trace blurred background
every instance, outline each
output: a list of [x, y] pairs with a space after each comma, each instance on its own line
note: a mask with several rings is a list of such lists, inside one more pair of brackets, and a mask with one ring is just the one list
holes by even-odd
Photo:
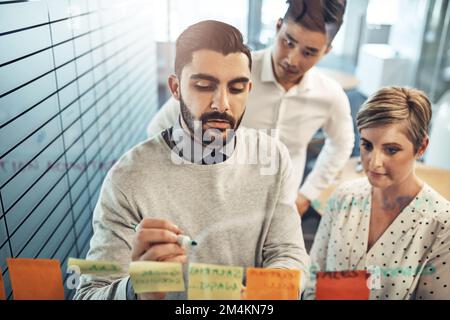
[[[344, 23], [333, 43], [333, 50], [319, 65], [356, 76], [356, 82], [350, 78], [341, 80], [350, 89], [356, 89], [365, 96], [371, 93], [381, 86], [393, 83], [418, 87], [426, 91], [433, 101], [438, 101], [450, 87], [449, 5], [447, 0], [348, 0]], [[283, 16], [287, 6], [284, 0], [240, 0], [218, 1], [196, 0], [164, 0], [156, 2], [155, 37], [157, 42], [159, 77], [162, 91], [166, 90], [166, 74], [171, 71], [173, 62], [173, 44], [179, 33], [191, 24], [204, 19], [214, 19], [227, 22], [239, 28], [252, 49], [262, 49], [272, 44], [275, 34], [275, 25], [278, 18]], [[161, 93], [160, 102], [166, 101], [167, 95]]]
[[[283, 15], [287, 7], [284, 0], [45, 0], [39, 1], [0, 1], [0, 265], [5, 282], [7, 297], [12, 298], [6, 257], [54, 258], [60, 260], [64, 271], [68, 257], [85, 257], [92, 234], [91, 219], [103, 179], [108, 170], [125, 151], [146, 138], [146, 125], [169, 96], [166, 83], [168, 74], [173, 70], [174, 40], [189, 25], [204, 19], [216, 19], [232, 24], [241, 30], [249, 46], [254, 50], [268, 47], [274, 40], [276, 20]], [[450, 170], [450, 0], [348, 0], [344, 23], [333, 43], [333, 50], [317, 66], [341, 84], [350, 99], [353, 117], [367, 96], [385, 85], [406, 85], [424, 89], [433, 103], [433, 117], [430, 146], [423, 162], [434, 167]], [[323, 135], [319, 131], [309, 146], [306, 173], [310, 171], [323, 144]], [[305, 240], [311, 245], [318, 219], [304, 223]], [[352, 156], [360, 155], [357, 142]], [[66, 298], [73, 294], [66, 291]]]

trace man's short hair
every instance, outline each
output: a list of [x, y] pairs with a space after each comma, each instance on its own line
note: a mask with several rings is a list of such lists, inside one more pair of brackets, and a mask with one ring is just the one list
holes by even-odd
[[250, 50], [243, 42], [243, 37], [240, 31], [236, 28], [228, 24], [222, 22], [211, 20], [206, 20], [192, 25], [182, 32], [176, 41], [175, 72], [178, 77], [181, 77], [182, 70], [184, 66], [192, 62], [192, 57], [194, 52], [204, 49], [207, 49], [222, 53], [224, 56], [233, 53], [242, 52], [248, 57], [250, 71], [252, 64], [252, 60]]
[[329, 45], [331, 43], [342, 25], [346, 6], [346, 0], [287, 0], [288, 8], [283, 19], [289, 19], [312, 31], [318, 31], [327, 34]]

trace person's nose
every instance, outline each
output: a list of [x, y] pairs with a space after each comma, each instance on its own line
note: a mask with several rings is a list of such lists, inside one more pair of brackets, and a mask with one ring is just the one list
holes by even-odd
[[300, 54], [295, 50], [290, 50], [289, 54], [288, 52], [287, 60], [288, 64], [292, 67], [298, 69], [298, 67], [300, 63]]
[[211, 109], [222, 113], [227, 111], [230, 109], [230, 105], [228, 89], [226, 87], [222, 88], [219, 88], [215, 94], [213, 98], [213, 103], [212, 101]]
[[373, 150], [370, 155], [370, 162], [369, 162], [371, 171], [372, 170], [374, 170], [383, 166], [383, 154], [381, 150]]

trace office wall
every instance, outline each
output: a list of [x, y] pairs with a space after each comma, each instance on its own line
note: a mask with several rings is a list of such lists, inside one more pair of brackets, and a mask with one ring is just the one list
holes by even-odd
[[[157, 108], [156, 50], [152, 35], [152, 5], [150, 0], [45, 0], [39, 1], [0, 1], [0, 264], [5, 281], [7, 296], [11, 299], [11, 291], [6, 263], [6, 257], [52, 258], [61, 260], [64, 273], [68, 257], [85, 257], [92, 233], [91, 218], [103, 179], [111, 165], [127, 150], [145, 138], [145, 127]], [[70, 297], [70, 292], [66, 291], [66, 297]]]
[[366, 16], [367, 8], [369, 0], [348, 0], [344, 16], [344, 21], [333, 42], [333, 48], [332, 52], [337, 55], [349, 57], [352, 61], [356, 61], [358, 53], [361, 38], [364, 31], [359, 27], [365, 27], [366, 24], [363, 18]]
[[399, 0], [398, 4], [401, 9], [401, 19], [391, 27], [389, 43], [395, 51], [399, 53], [400, 56], [408, 60], [408, 67], [405, 71], [404, 77], [409, 80], [408, 86], [416, 86], [416, 78], [419, 62], [421, 56], [428, 9], [430, 6], [430, 1], [412, 0]]

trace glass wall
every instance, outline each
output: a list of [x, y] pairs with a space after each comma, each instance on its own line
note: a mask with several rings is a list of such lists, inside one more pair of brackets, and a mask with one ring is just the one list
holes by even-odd
[[219, 20], [231, 24], [240, 30], [246, 39], [247, 33], [248, 1], [243, 0], [212, 1], [208, 0], [159, 0], [155, 1], [155, 20], [156, 40], [160, 42], [175, 41], [178, 36], [184, 29], [190, 25], [203, 20]]
[[422, 53], [420, 59], [416, 80], [417, 86], [429, 93], [431, 100], [436, 102], [439, 101], [446, 91], [450, 89], [450, 8], [449, 1], [441, 0], [430, 1], [423, 41]]

